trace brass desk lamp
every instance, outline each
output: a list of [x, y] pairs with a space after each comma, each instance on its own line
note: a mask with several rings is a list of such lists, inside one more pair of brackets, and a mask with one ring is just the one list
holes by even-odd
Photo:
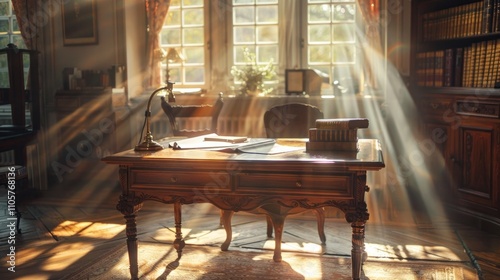
[[[167, 85], [163, 87], [156, 89], [151, 95], [149, 99], [147, 104], [147, 108], [145, 112], [145, 122], [144, 124], [146, 128], [146, 134], [143, 142], [137, 145], [134, 150], [137, 151], [153, 151], [162, 150], [164, 147], [153, 139], [150, 126], [151, 110], [151, 103], [154, 96], [159, 92], [163, 91], [167, 91], [168, 95], [169, 103], [172, 99], [175, 103], [175, 97], [173, 93], [173, 82], [167, 81]], [[140, 135], [142, 139], [142, 133], [144, 130], [144, 125]]]

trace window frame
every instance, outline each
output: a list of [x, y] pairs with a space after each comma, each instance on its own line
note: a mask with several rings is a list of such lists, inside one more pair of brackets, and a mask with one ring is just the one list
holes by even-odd
[[[232, 0], [222, 0], [214, 1], [204, 0], [205, 54], [205, 84], [195, 85], [214, 93], [221, 91], [233, 94], [238, 94], [238, 85], [234, 84], [230, 71], [233, 64], [233, 31]], [[309, 68], [307, 56], [308, 49], [307, 44], [308, 29], [307, 18], [307, 0], [282, 1], [278, 0], [278, 30], [279, 34], [278, 55], [276, 67], [277, 77], [277, 85], [272, 94], [285, 95], [285, 69], [305, 69]], [[352, 44], [355, 50], [353, 67], [359, 69], [362, 58], [359, 43], [355, 40]], [[362, 16], [356, 1], [348, 2], [338, 0], [338, 4], [354, 4], [356, 11], [354, 25], [358, 28], [362, 28], [360, 20]], [[179, 83], [176, 88], [192, 88], [193, 86]], [[332, 74], [330, 70], [330, 85], [332, 82]], [[162, 63], [163, 74], [166, 65]], [[324, 1], [331, 5], [331, 1]], [[333, 63], [329, 63], [331, 69]]]

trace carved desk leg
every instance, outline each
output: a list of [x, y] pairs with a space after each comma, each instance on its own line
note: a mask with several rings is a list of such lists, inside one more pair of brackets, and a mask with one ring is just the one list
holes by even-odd
[[352, 228], [352, 249], [351, 253], [352, 259], [352, 277], [356, 280], [360, 279], [363, 258], [365, 258], [364, 238], [365, 226], [365, 222], [354, 222], [351, 224]]
[[124, 216], [126, 223], [127, 246], [129, 258], [130, 269], [131, 279], [138, 279], [138, 248], [137, 239], [136, 216], [136, 212], [142, 208], [143, 203], [139, 201], [135, 201], [127, 196], [125, 195], [121, 195], [117, 208]]
[[320, 240], [323, 245], [326, 244], [326, 237], [324, 229], [325, 221], [325, 219], [324, 208], [316, 208], [315, 210], [314, 208], [317, 218], [317, 224], [318, 232], [320, 239]]
[[183, 249], [185, 245], [185, 241], [183, 240], [181, 226], [181, 203], [179, 202], [175, 202], [174, 205], [174, 215], [176, 232], [175, 235], [175, 240], [173, 244], [173, 245], [176, 250], [178, 254], [178, 258], [180, 258], [182, 254], [182, 249]]
[[275, 247], [274, 251], [273, 260], [276, 262], [281, 262], [282, 258], [281, 253], [281, 246], [284, 223], [286, 216], [287, 215], [270, 213], [267, 215], [269, 215], [272, 221], [274, 227], [275, 235]]
[[232, 239], [232, 233], [231, 220], [234, 213], [234, 211], [226, 210], [221, 210], [222, 214], [221, 221], [223, 221], [223, 225], [226, 232], [226, 239], [221, 246], [221, 250], [223, 251], [227, 251], [229, 246]]

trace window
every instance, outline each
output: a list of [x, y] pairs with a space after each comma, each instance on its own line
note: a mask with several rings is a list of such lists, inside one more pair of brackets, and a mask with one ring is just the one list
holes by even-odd
[[[22, 37], [13, 8], [10, 0], [0, 0], [0, 48], [6, 48], [9, 43], [13, 43], [19, 48], [27, 48]], [[5, 55], [0, 58], [0, 87], [5, 88], [10, 87], [9, 83], [8, 66], [7, 59]], [[29, 62], [29, 57], [24, 58], [27, 62], [25, 66], [25, 75], [27, 75], [28, 68]]]
[[[237, 66], [242, 66], [247, 64], [244, 53], [246, 48], [251, 53], [255, 54], [256, 64], [267, 64], [271, 59], [275, 64], [279, 63], [278, 53], [279, 47], [278, 41], [279, 33], [278, 0], [232, 0], [232, 47], [231, 51], [233, 64]], [[264, 82], [271, 83], [276, 81], [266, 81]], [[235, 81], [236, 84], [241, 81]]]
[[[286, 68], [311, 68], [321, 71], [330, 77], [330, 81], [352, 82], [356, 67], [360, 65], [358, 51], [356, 45], [356, 32], [357, 6], [354, 0], [219, 0], [217, 4], [212, 4], [207, 0], [173, 0], [161, 35], [161, 46], [167, 50], [172, 47], [182, 51], [187, 58], [184, 62], [170, 65], [171, 77], [175, 77], [176, 86], [183, 87], [195, 85], [210, 88], [209, 72], [227, 75], [226, 81], [232, 81], [230, 74], [231, 66], [245, 65], [244, 48], [254, 53], [258, 64], [267, 64], [271, 58], [277, 67], [278, 77], [275, 81], [267, 81], [268, 85], [275, 86], [274, 93], [278, 94], [284, 91], [283, 79]], [[216, 65], [209, 59], [221, 59], [209, 53], [211, 51], [206, 42], [213, 44], [214, 40], [220, 40], [216, 45], [225, 48], [227, 64], [224, 69], [210, 69], [209, 64]], [[209, 27], [216, 22], [209, 17], [224, 17], [224, 27], [217, 26], [217, 31], [211, 31]], [[227, 36], [215, 34], [224, 28]], [[227, 85], [227, 89], [238, 88], [233, 85]]]
[[20, 48], [27, 48], [22, 38], [21, 34], [13, 8], [10, 0], [0, 0], [0, 47], [2, 48], [6, 47], [8, 43], [13, 43]]
[[[169, 75], [176, 84], [188, 86], [205, 86], [207, 81], [208, 65], [207, 61], [208, 57], [205, 46], [205, 6], [203, 0], [173, 0], [170, 5], [163, 29], [161, 33], [160, 42], [161, 47], [167, 52], [172, 47], [183, 54], [184, 60], [180, 62], [169, 63]], [[162, 68], [166, 70], [167, 64], [165, 60]], [[166, 73], [161, 76], [165, 79]]]
[[355, 1], [343, 0], [308, 0], [306, 20], [307, 27], [306, 54], [306, 67], [319, 70], [329, 75], [331, 82], [337, 82], [342, 85], [348, 87], [352, 86], [352, 75], [357, 72], [353, 69], [356, 65], [356, 21], [356, 5]]

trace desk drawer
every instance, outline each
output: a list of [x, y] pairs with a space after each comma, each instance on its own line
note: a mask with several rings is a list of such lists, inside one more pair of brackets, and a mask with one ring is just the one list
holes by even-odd
[[280, 174], [245, 173], [244, 173], [242, 174], [237, 174], [236, 187], [236, 191], [249, 192], [288, 194], [298, 194], [340, 196], [346, 196], [351, 197], [353, 192], [353, 178], [350, 174], [342, 175], [333, 175], [329, 176], [323, 175]]
[[201, 188], [213, 190], [230, 190], [230, 177], [228, 173], [215, 171], [209, 172], [163, 171], [131, 169], [130, 184], [132, 188], [159, 188], [168, 190], [169, 189], [180, 189]]

